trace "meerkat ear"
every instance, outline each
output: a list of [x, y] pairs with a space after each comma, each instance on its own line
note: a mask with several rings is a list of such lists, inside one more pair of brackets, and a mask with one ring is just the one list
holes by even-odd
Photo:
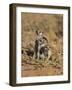
[[39, 33], [37, 29], [36, 32], [37, 36]]

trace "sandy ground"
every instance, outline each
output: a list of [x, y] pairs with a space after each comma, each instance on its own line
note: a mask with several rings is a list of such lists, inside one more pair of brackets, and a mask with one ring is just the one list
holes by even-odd
[[[27, 66], [27, 69], [23, 70], [22, 73], [22, 77], [25, 76], [25, 77], [32, 76], [49, 76], [60, 75], [64, 73], [62, 71], [61, 73], [61, 68], [59, 67], [51, 66], [39, 68], [37, 69], [28, 64], [24, 65], [24, 67], [22, 66], [23, 69], [25, 67], [26, 68]], [[31, 67], [32, 67], [32, 68], [31, 69]]]

